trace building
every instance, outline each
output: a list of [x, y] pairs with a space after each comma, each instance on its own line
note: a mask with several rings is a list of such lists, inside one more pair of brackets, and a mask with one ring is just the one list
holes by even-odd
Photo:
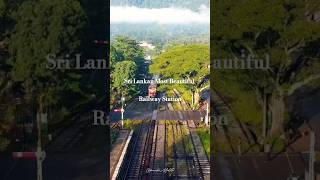
[[139, 47], [140, 46], [147, 49], [152, 50], [156, 49], [155, 48], [155, 46], [145, 41], [143, 41], [139, 43]]

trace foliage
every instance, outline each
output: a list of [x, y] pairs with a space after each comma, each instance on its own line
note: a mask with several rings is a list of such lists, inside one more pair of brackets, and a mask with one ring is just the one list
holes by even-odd
[[192, 153], [194, 149], [192, 141], [187, 128], [186, 126], [182, 126], [180, 127], [182, 131], [182, 139], [185, 145], [185, 149], [187, 154], [189, 155], [192, 154]]
[[[253, 91], [248, 88], [243, 87], [241, 79], [234, 78], [227, 78], [232, 76], [228, 73], [227, 75], [218, 73], [215, 73], [214, 78], [218, 80], [213, 82], [214, 89], [221, 90], [218, 92], [224, 96], [225, 100], [230, 103], [233, 112], [237, 118], [239, 120], [244, 123], [255, 125], [261, 125], [262, 121], [262, 110], [260, 105], [256, 99], [256, 95]], [[223, 79], [222, 81], [217, 79]]]
[[166, 149], [167, 160], [167, 164], [168, 168], [173, 168], [174, 166], [174, 138], [173, 129], [171, 125], [169, 124], [174, 124], [174, 122], [170, 121], [166, 121], [164, 122], [169, 125], [166, 126], [166, 133], [167, 131], [166, 136], [167, 136], [166, 138], [167, 144], [166, 142], [167, 147], [165, 147]]
[[[266, 102], [263, 99], [266, 95], [268, 103], [266, 112], [273, 111], [271, 115], [267, 113], [261, 116], [267, 116], [271, 121], [270, 133], [277, 133], [283, 130], [287, 111], [285, 107], [285, 98], [291, 95], [298, 89], [310, 83], [314, 80], [320, 78], [319, 65], [319, 54], [315, 47], [319, 47], [320, 27], [319, 23], [314, 19], [314, 14], [320, 10], [319, 1], [315, 0], [303, 1], [305, 0], [289, 1], [284, 0], [276, 1], [253, 0], [253, 1], [242, 0], [235, 4], [231, 1], [221, 1], [215, 0], [213, 3], [211, 18], [212, 22], [211, 26], [220, 28], [212, 28], [212, 39], [213, 56], [217, 59], [240, 58], [242, 54], [263, 58], [268, 54], [271, 60], [269, 69], [259, 70], [214, 70], [213, 77], [220, 81], [224, 81], [231, 78], [235, 81], [239, 81], [243, 86], [243, 90], [256, 95], [256, 100], [260, 105], [262, 110]], [[219, 91], [226, 92], [223, 88]]]
[[8, 50], [7, 43], [9, 34], [8, 31], [10, 31], [12, 27], [11, 25], [12, 21], [10, 17], [10, 13], [11, 9], [8, 5], [7, 1], [3, 0], [0, 0], [0, 25], [1, 23], [0, 30], [0, 124], [0, 151], [5, 150], [8, 145], [11, 142], [7, 139], [6, 134], [10, 131], [14, 117], [11, 115], [15, 112], [15, 107], [11, 105], [12, 96], [11, 93], [12, 89], [11, 88], [13, 83], [10, 77], [9, 71], [11, 67], [8, 64]]
[[124, 83], [124, 80], [127, 80], [135, 78], [137, 70], [137, 65], [132, 61], [122, 61], [117, 63], [116, 62], [115, 68], [113, 74], [113, 79], [112, 90], [114, 90], [123, 95], [124, 96], [128, 96], [130, 92], [135, 92], [136, 90], [136, 86], [134, 85], [128, 85]]
[[142, 48], [143, 47], [140, 47], [138, 42], [126, 36], [117, 36], [114, 41], [113, 40], [111, 46], [110, 59], [111, 63], [111, 67], [114, 67], [115, 63], [126, 60], [129, 61], [133, 61], [138, 65], [136, 66], [141, 67], [143, 63], [144, 59], [144, 52]]
[[73, 0], [67, 2], [63, 0], [51, 1], [27, 1], [21, 4], [13, 16], [17, 23], [10, 39], [10, 45], [9, 49], [10, 55], [10, 63], [12, 67], [12, 74], [13, 80], [23, 88], [25, 97], [29, 99], [29, 103], [35, 103], [39, 112], [48, 107], [64, 103], [65, 98], [69, 97], [68, 102], [72, 102], [78, 98], [83, 98], [83, 93], [80, 86], [81, 75], [77, 72], [69, 72], [58, 70], [49, 70], [45, 68], [46, 58], [47, 54], [54, 54], [59, 57], [68, 54], [72, 54], [79, 50], [81, 41], [82, 31], [85, 26], [86, 18], [85, 14], [78, 1]]
[[[14, 98], [18, 93], [22, 98], [22, 106], [21, 111], [25, 112], [24, 116], [29, 116], [33, 114], [37, 111], [48, 112], [51, 117], [57, 122], [63, 121], [70, 114], [82, 112], [88, 104], [90, 102], [101, 97], [96, 88], [92, 88], [96, 78], [95, 73], [85, 73], [74, 70], [49, 70], [45, 68], [47, 54], [55, 54], [57, 58], [64, 58], [65, 54], [70, 54], [70, 57], [82, 50], [92, 57], [98, 53], [91, 48], [87, 48], [92, 46], [93, 37], [83, 36], [85, 32], [89, 32], [93, 30], [88, 22], [97, 19], [97, 15], [83, 8], [84, 1], [73, 0], [69, 1], [63, 0], [56, 0], [52, 1], [48, 0], [10, 1], [0, 0], [0, 22], [7, 29], [3, 30], [0, 26], [0, 71], [1, 75], [0, 80], [0, 99], [1, 119], [0, 134], [7, 133], [13, 126], [16, 112]], [[5, 56], [1, 56], [1, 39], [4, 34], [9, 46], [9, 50]], [[3, 2], [7, 2], [5, 11], [3, 11]], [[53, 123], [50, 119], [48, 123]], [[6, 131], [2, 131], [5, 127]]]
[[150, 69], [152, 73], [157, 74], [161, 74], [165, 78], [193, 78], [197, 82], [201, 81], [209, 72], [208, 66], [209, 64], [209, 47], [205, 45], [189, 45], [185, 46], [177, 46], [170, 49], [159, 56], [155, 59]]
[[111, 129], [110, 134], [111, 140], [111, 144], [113, 144], [115, 142], [119, 135], [119, 130]]
[[124, 120], [124, 127], [127, 129], [135, 130], [144, 122], [141, 120], [133, 120], [128, 119]]
[[6, 8], [6, 4], [5, 4], [4, 0], [0, 0], [0, 18], [4, 17]]
[[[123, 96], [126, 96], [126, 99], [129, 99], [135, 95], [139, 92], [138, 86], [134, 84], [128, 85], [123, 81], [141, 77], [140, 74], [146, 74], [145, 66], [144, 61], [144, 52], [143, 48], [139, 46], [139, 43], [132, 39], [128, 37], [124, 36], [117, 36], [111, 44], [110, 54], [111, 74], [112, 79], [111, 84], [111, 102], [115, 102]], [[111, 108], [113, 108], [115, 104], [111, 103]]]
[[2, 46], [2, 42], [5, 38], [7, 34], [7, 32], [11, 27], [11, 22], [10, 15], [9, 10], [10, 12], [10, 8], [7, 3], [6, 0], [0, 0], [0, 25], [1, 23], [0, 30], [0, 54], [1, 52]]
[[79, 35], [81, 35], [79, 31], [83, 28], [85, 20], [85, 15], [77, 1], [72, 1], [68, 2], [61, 0], [59, 1], [42, 1], [38, 2], [28, 1], [22, 4], [14, 16], [17, 21], [15, 32], [12, 36], [10, 44], [10, 52], [11, 52], [14, 65], [14, 76], [17, 81], [24, 81], [32, 76], [44, 78], [52, 77], [55, 73], [46, 69], [43, 65], [45, 58], [49, 53], [53, 53], [58, 56], [64, 54], [71, 54], [75, 52], [80, 43]]
[[203, 144], [203, 146], [208, 156], [210, 157], [210, 128], [202, 127], [201, 128], [197, 128], [197, 132]]
[[[205, 80], [209, 74], [209, 62], [210, 64], [209, 55], [209, 46], [205, 45], [186, 45], [184, 46], [179, 46], [173, 47], [168, 50], [157, 57], [155, 59], [150, 67], [150, 72], [154, 74], [159, 75], [163, 79], [172, 78], [177, 80], [186, 79], [192, 79], [196, 82], [193, 84], [179, 84], [161, 85], [169, 90], [175, 88], [181, 92], [185, 99], [185, 100], [190, 102], [191, 100], [186, 97], [192, 97], [192, 94], [189, 93], [197, 93], [205, 86], [209, 83]], [[188, 95], [184, 94], [187, 93]]]

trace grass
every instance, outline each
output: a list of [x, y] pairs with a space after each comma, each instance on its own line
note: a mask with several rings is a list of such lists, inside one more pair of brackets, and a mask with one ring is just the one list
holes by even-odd
[[204, 127], [199, 127], [201, 128], [197, 128], [197, 132], [203, 144], [205, 150], [208, 156], [210, 157], [210, 128]]
[[[183, 110], [182, 105], [181, 107], [180, 102], [173, 102], [171, 103], [175, 111], [176, 110]], [[173, 91], [174, 90], [171, 90], [167, 91], [167, 96], [170, 97], [176, 97], [176, 96]]]
[[183, 109], [180, 104], [179, 102], [172, 102], [172, 107], [173, 105], [174, 110], [183, 110]]
[[120, 132], [116, 129], [111, 129], [110, 133], [111, 143], [112, 144], [115, 142], [118, 137], [119, 133]]
[[177, 124], [177, 121], [175, 120], [165, 120], [165, 124], [168, 125], [173, 125]]
[[[167, 154], [168, 159], [167, 164], [167, 168], [174, 168], [174, 158], [173, 160], [174, 154], [173, 149], [174, 143], [172, 126], [168, 125], [170, 126], [167, 126]], [[165, 121], [165, 123], [171, 122], [169, 121]]]
[[[231, 147], [230, 145], [231, 143], [234, 148], [237, 148], [237, 144], [239, 143], [239, 139], [234, 136], [231, 135], [230, 138], [230, 142], [225, 138], [223, 134], [214, 134], [213, 140], [212, 141], [214, 149], [214, 153], [231, 153], [233, 152]], [[240, 147], [243, 147], [243, 143], [242, 146]], [[236, 150], [238, 149], [233, 149]]]
[[250, 145], [247, 141], [247, 140], [242, 138], [240, 139], [239, 140], [239, 136], [234, 134], [229, 134], [229, 140], [227, 140], [224, 134], [220, 133], [214, 133], [214, 137], [212, 137], [212, 141], [214, 149], [214, 154], [219, 153], [233, 153], [231, 146], [233, 147], [234, 153], [238, 153], [238, 148], [240, 143], [241, 151], [241, 153], [246, 153], [250, 152], [251, 153], [255, 153], [260, 152], [260, 146], [256, 145]]
[[232, 107], [233, 111], [235, 115], [241, 122], [250, 124], [254, 125], [258, 125], [261, 124], [262, 120], [262, 111], [261, 107], [257, 101], [256, 97], [255, 92], [244, 88], [241, 83], [233, 79], [226, 79], [222, 77], [223, 81], [216, 81], [215, 86], [215, 87], [225, 99], [229, 102]]
[[185, 143], [186, 151], [188, 154], [192, 154], [193, 150], [193, 145], [189, 134], [186, 127], [182, 126], [183, 139]]
[[278, 152], [282, 151], [285, 147], [285, 141], [282, 139], [278, 137], [269, 137], [266, 141], [266, 143], [271, 145], [271, 151], [274, 152]]
[[141, 120], [133, 120], [128, 119], [124, 120], [124, 128], [127, 129], [135, 130], [142, 122], [143, 124], [143, 121]]
[[226, 153], [231, 153], [232, 151], [228, 143], [224, 141], [220, 138], [216, 136], [215, 137], [212, 141], [214, 149], [213, 148], [214, 152], [213, 153], [215, 154], [219, 152]]

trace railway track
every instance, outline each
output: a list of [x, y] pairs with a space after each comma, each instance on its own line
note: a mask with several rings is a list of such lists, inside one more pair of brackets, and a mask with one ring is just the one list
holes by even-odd
[[124, 179], [122, 180], [133, 179], [131, 180], [141, 179], [141, 173], [144, 166], [143, 164], [145, 147], [146, 145], [146, 141], [148, 134], [150, 126], [150, 120], [149, 122], [143, 123], [140, 125], [139, 130], [134, 133], [134, 140], [133, 142], [128, 149], [127, 159], [121, 169], [120, 177], [117, 178], [120, 179]]
[[185, 123], [184, 123], [180, 126], [178, 126], [178, 132], [180, 129], [180, 133], [182, 138], [183, 151], [184, 149], [186, 164], [187, 162], [188, 173], [189, 179], [200, 179], [201, 175], [201, 173], [198, 173], [196, 166], [195, 156], [194, 152], [190, 147], [190, 142], [192, 142], [190, 138], [190, 133], [187, 129], [185, 125]]
[[155, 127], [156, 120], [151, 120], [149, 129], [147, 134], [148, 134], [146, 139], [144, 149], [142, 163], [142, 167], [140, 171], [141, 176], [142, 174], [143, 179], [148, 179], [149, 175], [149, 173], [147, 173], [147, 169], [150, 167], [151, 163], [152, 156], [153, 138]]
[[166, 123], [166, 134], [168, 141], [165, 142], [167, 148], [169, 152], [167, 155], [168, 163], [166, 164], [167, 168], [174, 168], [174, 173], [170, 174], [167, 174], [166, 179], [202, 179], [206, 180], [210, 179], [210, 164], [206, 154], [202, 146], [201, 140], [197, 137], [198, 138], [194, 137], [197, 136], [196, 132], [191, 132], [188, 125], [186, 121], [182, 122], [178, 122], [174, 124]]
[[208, 156], [205, 151], [203, 147], [203, 143], [202, 143], [200, 138], [195, 130], [196, 126], [193, 121], [186, 121], [186, 125], [190, 133], [189, 133], [193, 147], [194, 147], [193, 152], [194, 150], [194, 159], [196, 168], [200, 173], [201, 179], [208, 180], [210, 179], [210, 164]]
[[[166, 179], [165, 173], [153, 173], [152, 169], [153, 170], [160, 169], [164, 169], [165, 167], [165, 140], [166, 142], [165, 133], [165, 124], [159, 123], [160, 122], [155, 119], [157, 118], [152, 116], [152, 123], [151, 121], [152, 128], [150, 128], [150, 130], [148, 142], [147, 150], [145, 153], [145, 158], [147, 159], [144, 163], [144, 171], [145, 173], [143, 179], [152, 179], [159, 180]], [[159, 110], [159, 104], [156, 104], [157, 107], [154, 109]]]
[[[145, 119], [143, 123], [142, 123], [137, 131], [135, 131], [133, 139], [133, 143], [131, 143], [128, 149], [128, 153], [126, 156], [127, 161], [125, 161], [123, 167], [121, 168], [121, 172], [119, 177], [116, 179], [121, 179], [125, 180], [130, 179], [134, 180], [139, 179], [144, 179], [148, 178], [149, 174], [147, 172], [146, 174], [148, 167], [149, 169], [152, 158], [153, 137], [155, 128], [155, 125], [156, 121], [152, 120], [148, 120], [153, 118], [152, 117]], [[156, 106], [156, 104], [151, 104], [151, 108], [152, 107]]]
[[248, 142], [252, 144], [256, 143], [254, 138], [249, 128], [243, 123], [238, 119], [235, 116], [232, 110], [232, 108], [227, 102], [223, 96], [217, 91], [214, 88], [214, 92], [212, 94], [214, 100], [215, 98], [216, 104], [214, 105], [218, 107], [213, 110], [217, 113], [218, 116], [224, 115], [228, 115], [229, 120], [228, 121], [232, 124], [228, 124], [228, 126], [221, 126], [223, 127], [217, 130], [224, 131], [225, 131], [227, 127], [233, 128], [232, 132], [236, 132], [244, 138], [247, 139]]
[[[195, 130], [195, 125], [193, 121], [158, 121], [153, 118], [147, 118], [152, 120], [147, 120], [135, 131], [132, 143], [129, 145], [129, 149], [118, 179], [132, 179], [155, 180], [178, 179], [202, 179], [206, 180], [210, 179], [210, 166], [208, 158], [200, 138]], [[165, 110], [169, 108], [166, 104], [162, 104]]]
[[83, 135], [83, 133], [88, 127], [89, 129], [90, 121], [86, 118], [79, 118], [78, 120], [59, 134], [48, 146], [46, 151], [51, 153], [54, 152], [64, 152], [69, 151], [76, 145]]
[[177, 179], [186, 178], [190, 179], [191, 178], [190, 171], [190, 167], [188, 163], [188, 156], [185, 148], [182, 141], [183, 141], [182, 137], [179, 131], [180, 130], [180, 126], [177, 124], [173, 124], [175, 125], [171, 125], [172, 134], [174, 142], [174, 148], [173, 146], [174, 151], [174, 155], [175, 167], [176, 167], [175, 172], [175, 178]]
[[[165, 128], [165, 124], [158, 121], [155, 124], [155, 131], [153, 137], [152, 157], [151, 162], [149, 167], [154, 170], [159, 169], [164, 169], [166, 162], [165, 164], [166, 151], [165, 153], [166, 148], [165, 146], [166, 138], [165, 133], [166, 135]], [[164, 173], [157, 173], [149, 172], [149, 179], [160, 180], [166, 179], [166, 174]]]
[[[182, 140], [182, 144], [185, 156], [185, 160], [187, 164], [187, 166], [188, 174], [187, 179], [200, 179], [209, 180], [210, 178], [210, 164], [208, 156], [206, 152], [203, 147], [203, 144], [201, 140], [196, 131], [196, 127], [197, 127], [194, 121], [193, 120], [186, 120], [186, 121], [179, 122], [179, 127], [176, 123], [176, 134], [179, 136], [184, 137], [186, 138], [181, 138]], [[190, 116], [191, 118], [192, 119], [194, 117]], [[188, 113], [190, 112], [189, 110]]]

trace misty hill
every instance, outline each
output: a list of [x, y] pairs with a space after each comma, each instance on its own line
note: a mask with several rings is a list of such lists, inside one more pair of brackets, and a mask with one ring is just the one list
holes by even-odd
[[[185, 38], [181, 39], [181, 38], [176, 40], [175, 43], [179, 42], [184, 44], [186, 37], [190, 36], [194, 37], [200, 35], [209, 35], [209, 25], [205, 24], [191, 25], [170, 25], [148, 24], [128, 24], [124, 23], [122, 24], [111, 24], [111, 39], [117, 36], [122, 35], [129, 36], [139, 41], [147, 41], [156, 44], [165, 44], [172, 40], [182, 36]], [[187, 41], [190, 42], [195, 40], [190, 37]]]

